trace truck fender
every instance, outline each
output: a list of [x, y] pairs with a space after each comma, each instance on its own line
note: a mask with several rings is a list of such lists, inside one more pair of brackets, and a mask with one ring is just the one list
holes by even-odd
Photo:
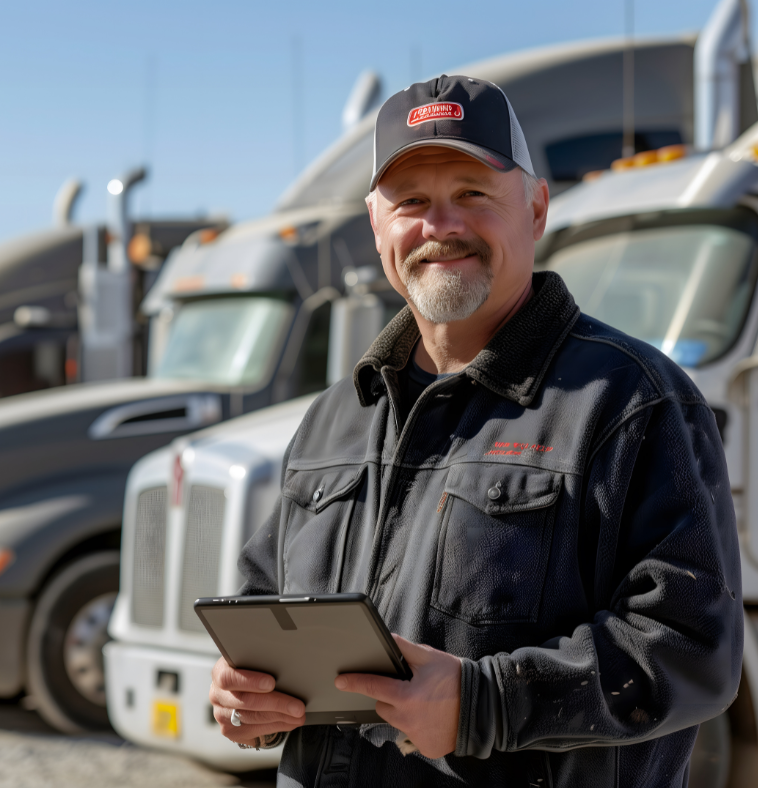
[[120, 529], [126, 474], [120, 473], [93, 474], [86, 479], [77, 478], [39, 489], [0, 503], [0, 547], [10, 549], [14, 555], [13, 563], [0, 575], [0, 596], [21, 597], [33, 595], [61, 558], [89, 539]]

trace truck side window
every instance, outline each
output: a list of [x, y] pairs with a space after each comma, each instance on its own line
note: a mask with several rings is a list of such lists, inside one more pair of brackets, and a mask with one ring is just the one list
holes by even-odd
[[295, 396], [301, 396], [326, 389], [327, 363], [331, 309], [331, 302], [323, 304], [312, 313], [301, 351], [300, 373]]

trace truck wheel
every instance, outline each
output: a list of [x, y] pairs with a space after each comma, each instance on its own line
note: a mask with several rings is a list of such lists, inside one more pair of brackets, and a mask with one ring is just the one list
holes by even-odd
[[701, 724], [690, 762], [689, 788], [725, 788], [729, 776], [731, 756], [731, 731], [727, 712]]
[[118, 589], [119, 567], [119, 551], [109, 551], [87, 555], [68, 565], [48, 583], [40, 595], [31, 622], [27, 646], [27, 687], [41, 716], [50, 724], [64, 733], [78, 733], [89, 730], [101, 730], [110, 728], [106, 708], [102, 647], [109, 639], [107, 627]]

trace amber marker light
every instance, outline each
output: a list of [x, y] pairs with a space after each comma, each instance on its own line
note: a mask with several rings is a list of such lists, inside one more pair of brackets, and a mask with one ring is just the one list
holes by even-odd
[[658, 163], [658, 155], [656, 150], [650, 150], [637, 153], [633, 158], [633, 166], [638, 168], [641, 167], [646, 167]]
[[582, 180], [586, 182], [592, 181], [596, 180], [602, 176], [606, 171], [602, 170], [594, 170], [588, 172], [583, 175]]
[[282, 239], [283, 240], [288, 243], [297, 243], [298, 239], [298, 231], [296, 227], [291, 226], [287, 226], [279, 230], [279, 234]]
[[15, 561], [15, 553], [11, 550], [7, 548], [0, 548], [0, 575]]
[[615, 160], [611, 164], [611, 170], [616, 171], [622, 171], [630, 169], [635, 166], [634, 157], [626, 157]]
[[687, 153], [686, 145], [678, 144], [663, 147], [657, 150], [657, 158], [659, 162], [663, 163], [680, 159], [686, 157]]
[[133, 236], [129, 242], [127, 249], [127, 255], [132, 263], [139, 265], [145, 262], [151, 254], [152, 250], [152, 244], [149, 236], [143, 233], [138, 233]]
[[207, 228], [199, 231], [199, 242], [201, 245], [209, 243], [215, 240], [219, 236], [220, 232], [217, 228]]
[[176, 292], [190, 292], [203, 289], [205, 285], [205, 277], [202, 275], [189, 275], [191, 276], [178, 277], [173, 283], [173, 290]]

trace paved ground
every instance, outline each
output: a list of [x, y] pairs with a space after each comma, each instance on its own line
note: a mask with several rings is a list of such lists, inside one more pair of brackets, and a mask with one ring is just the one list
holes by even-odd
[[125, 742], [114, 734], [101, 734], [84, 737], [70, 737], [59, 734], [46, 725], [34, 712], [23, 709], [19, 704], [0, 701], [0, 788], [216, 788], [220, 786], [236, 786], [247, 788], [273, 788], [275, 776], [272, 772], [231, 775], [217, 772], [183, 758], [141, 749]]

